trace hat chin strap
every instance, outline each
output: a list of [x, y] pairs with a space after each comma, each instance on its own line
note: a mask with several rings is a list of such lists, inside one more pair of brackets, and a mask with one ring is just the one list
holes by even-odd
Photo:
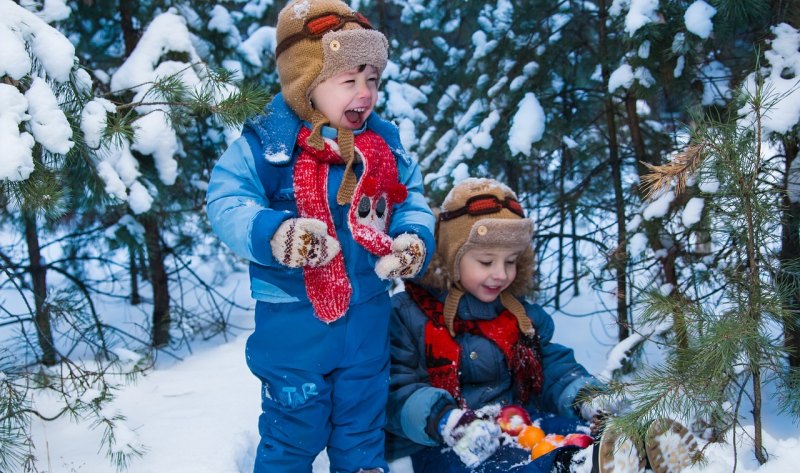
[[[519, 328], [525, 335], [532, 335], [535, 331], [531, 319], [527, 316], [527, 312], [521, 302], [512, 294], [508, 290], [504, 290], [499, 296], [502, 305], [512, 313], [516, 317]], [[456, 282], [449, 290], [444, 304], [443, 313], [443, 318], [446, 326], [451, 335], [455, 338], [454, 322], [457, 312], [458, 305], [465, 292], [460, 282]]]
[[330, 123], [330, 122], [322, 113], [317, 110], [313, 110], [310, 120], [312, 127], [311, 133], [307, 139], [307, 144], [315, 149], [320, 151], [324, 150], [324, 141], [321, 134], [322, 127]]
[[458, 305], [460, 300], [464, 294], [464, 290], [461, 286], [460, 282], [456, 282], [449, 290], [444, 304], [443, 313], [443, 318], [446, 326], [451, 336], [455, 338], [454, 322]]
[[512, 294], [508, 290], [504, 290], [500, 295], [500, 300], [503, 306], [515, 315], [519, 327], [522, 332], [528, 335], [532, 335], [534, 332], [534, 328], [531, 320], [528, 316], [524, 307], [520, 301]]
[[[345, 163], [345, 168], [342, 180], [337, 193], [337, 203], [344, 206], [350, 204], [357, 184], [357, 180], [352, 167], [355, 160], [354, 145], [354, 136], [352, 130], [341, 128], [337, 128], [337, 141], [340, 155]], [[306, 142], [313, 148], [319, 150], [324, 150], [324, 141], [321, 132], [322, 127], [329, 124], [330, 120], [317, 110], [314, 110], [311, 117], [312, 131]]]
[[350, 203], [357, 184], [355, 173], [352, 168], [355, 160], [354, 145], [354, 136], [352, 130], [339, 128], [338, 130], [338, 143], [341, 155], [346, 164], [342, 180], [337, 193], [337, 203], [340, 205], [346, 205]]

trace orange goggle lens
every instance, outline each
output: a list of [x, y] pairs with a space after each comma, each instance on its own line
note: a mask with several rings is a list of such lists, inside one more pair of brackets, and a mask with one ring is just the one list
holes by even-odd
[[336, 14], [327, 14], [308, 20], [304, 26], [307, 34], [314, 36], [320, 36], [329, 31], [340, 29], [345, 24], [349, 22], [355, 22], [367, 29], [372, 28], [367, 19], [361, 13], [356, 13], [351, 16], [344, 16]]
[[341, 17], [337, 15], [329, 14], [309, 21], [305, 26], [308, 33], [312, 35], [321, 35], [328, 31], [332, 30], [341, 25], [342, 21]]

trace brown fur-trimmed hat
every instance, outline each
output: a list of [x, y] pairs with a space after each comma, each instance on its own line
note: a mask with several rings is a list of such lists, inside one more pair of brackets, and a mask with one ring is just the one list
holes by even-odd
[[[325, 146], [319, 129], [330, 121], [312, 106], [310, 98], [312, 92], [317, 85], [341, 72], [351, 70], [365, 64], [376, 67], [379, 78], [385, 68], [388, 58], [388, 41], [382, 33], [373, 29], [365, 17], [352, 9], [340, 0], [291, 0], [279, 13], [276, 31], [276, 62], [284, 100], [300, 118], [311, 123], [312, 132], [308, 139], [308, 144], [320, 150]], [[342, 205], [349, 204], [357, 181], [351, 166], [355, 157], [353, 147], [353, 134], [351, 130], [339, 129], [338, 141], [340, 154], [346, 164], [345, 175], [337, 195], [337, 202]]]
[[532, 332], [533, 328], [523, 306], [515, 297], [524, 294], [531, 283], [533, 259], [531, 244], [533, 233], [533, 221], [526, 218], [514, 192], [507, 186], [493, 179], [479, 178], [469, 178], [460, 182], [450, 191], [442, 204], [436, 227], [436, 251], [430, 266], [422, 282], [441, 290], [449, 290], [443, 313], [450, 332], [458, 303], [464, 292], [460, 282], [459, 264], [464, 254], [471, 249], [484, 247], [512, 249], [521, 252], [517, 262], [518, 271], [515, 280], [500, 296], [502, 304], [516, 316], [521, 330], [527, 333]]
[[291, 0], [279, 13], [276, 31], [276, 60], [282, 91], [287, 104], [303, 119], [312, 122], [313, 110], [310, 103], [311, 91], [321, 82], [341, 72], [353, 69], [364, 64], [375, 66], [380, 77], [387, 63], [388, 43], [384, 35], [370, 26], [368, 20], [340, 0]]

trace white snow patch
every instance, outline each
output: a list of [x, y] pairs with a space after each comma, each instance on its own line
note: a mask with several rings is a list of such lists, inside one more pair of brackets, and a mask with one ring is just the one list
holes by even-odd
[[682, 213], [682, 221], [684, 226], [688, 228], [701, 220], [705, 200], [703, 198], [693, 197], [687, 203]]
[[669, 204], [675, 199], [675, 193], [672, 191], [668, 191], [661, 195], [645, 208], [642, 215], [645, 220], [650, 220], [654, 218], [660, 218], [665, 216], [669, 208]]
[[511, 128], [509, 132], [508, 145], [512, 155], [522, 154], [526, 156], [530, 156], [532, 144], [538, 141], [542, 138], [545, 127], [545, 115], [542, 107], [534, 94], [529, 92], [527, 93], [519, 104], [517, 111], [512, 119]]
[[717, 13], [716, 9], [702, 0], [698, 0], [691, 4], [687, 9], [684, 15], [684, 19], [687, 30], [704, 39], [709, 37], [713, 29], [712, 17]]

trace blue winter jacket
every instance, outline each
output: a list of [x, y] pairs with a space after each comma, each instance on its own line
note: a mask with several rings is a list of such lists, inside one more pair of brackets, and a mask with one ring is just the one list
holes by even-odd
[[[246, 122], [242, 136], [232, 143], [213, 168], [207, 190], [207, 211], [213, 231], [238, 255], [250, 261], [251, 292], [254, 299], [272, 303], [307, 301], [302, 269], [283, 266], [271, 254], [270, 240], [282, 221], [298, 216], [293, 186], [293, 168], [300, 149], [296, 145], [298, 133], [303, 123], [278, 94], [265, 109], [264, 113]], [[403, 233], [413, 233], [420, 237], [426, 246], [426, 265], [434, 250], [433, 228], [434, 218], [423, 196], [422, 181], [418, 165], [402, 148], [397, 127], [372, 113], [365, 124], [384, 139], [397, 159], [399, 179], [408, 189], [408, 198], [394, 208], [388, 234], [393, 237]], [[347, 216], [350, 207], [336, 204], [336, 195], [344, 170], [344, 165], [330, 167], [327, 189], [332, 217], [352, 288], [351, 304], [362, 302], [388, 289], [390, 282], [378, 278], [374, 271], [376, 258], [355, 242], [350, 233]], [[363, 167], [359, 164], [353, 167], [359, 178]], [[336, 130], [326, 129], [326, 133]]]
[[[390, 391], [388, 405], [387, 446], [386, 451], [387, 459], [391, 460], [412, 454], [426, 447], [439, 445], [439, 441], [425, 432], [431, 418], [436, 419], [445, 408], [455, 407], [455, 402], [448, 391], [431, 386], [426, 366], [424, 330], [428, 319], [406, 292], [393, 295], [392, 301], [393, 309], [390, 323], [391, 357]], [[540, 338], [544, 379], [541, 393], [528, 402], [527, 409], [573, 418], [577, 416], [572, 406], [580, 389], [589, 386], [602, 386], [601, 382], [589, 374], [575, 359], [572, 350], [562, 345], [551, 342], [554, 331], [554, 321], [539, 305], [522, 302]], [[516, 403], [511, 375], [501, 350], [490, 339], [464, 332], [455, 337], [461, 347], [460, 374], [462, 393], [469, 408], [475, 409], [492, 404], [506, 405]], [[460, 301], [457, 312], [459, 318], [465, 320], [491, 320], [504, 309], [498, 299], [491, 303], [485, 303], [466, 293]], [[445, 293], [438, 297], [444, 302]]]

